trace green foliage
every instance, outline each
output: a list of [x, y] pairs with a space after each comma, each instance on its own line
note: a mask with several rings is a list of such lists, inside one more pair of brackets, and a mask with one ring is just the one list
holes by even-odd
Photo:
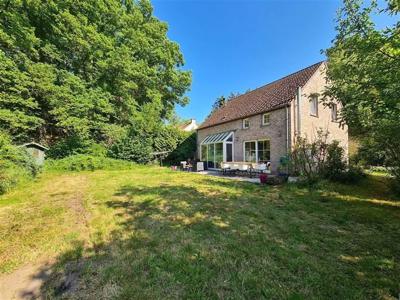
[[[386, 163], [392, 166], [391, 171], [400, 186], [400, 52], [400, 23], [396, 17], [399, 12], [398, 1], [388, 1], [385, 8], [380, 8], [375, 0], [365, 4], [362, 0], [344, 0], [344, 5], [338, 17], [337, 34], [333, 46], [326, 51], [328, 58], [327, 76], [330, 83], [325, 94], [325, 101], [328, 102], [332, 99], [338, 99], [342, 104], [341, 119], [360, 134], [365, 135], [384, 152]], [[375, 26], [372, 17], [376, 14], [385, 14], [392, 17], [393, 25], [380, 29]]]
[[[356, 164], [360, 164], [367, 167], [372, 166], [381, 166], [385, 165], [386, 159], [386, 154], [380, 143], [379, 143], [374, 139], [370, 137], [366, 137], [360, 140], [360, 144], [357, 150], [357, 152], [352, 159]], [[390, 161], [386, 162], [390, 165]]]
[[326, 146], [326, 159], [323, 164], [323, 168], [322, 172], [325, 178], [333, 180], [339, 179], [342, 175], [346, 168], [346, 164], [344, 160], [344, 149], [340, 146], [338, 141], [334, 141]]
[[19, 183], [30, 179], [36, 176], [40, 170], [40, 168], [35, 162], [32, 156], [23, 148], [12, 145], [10, 137], [7, 134], [0, 132], [0, 194], [4, 193]]
[[212, 109], [211, 113], [217, 110], [222, 107], [227, 103], [227, 99], [223, 96], [221, 96], [217, 98], [214, 103], [212, 107]]
[[344, 149], [340, 146], [338, 141], [327, 142], [328, 134], [321, 131], [318, 131], [317, 137], [310, 143], [306, 138], [298, 137], [294, 148], [291, 154], [290, 166], [292, 175], [301, 175], [305, 180], [305, 184], [312, 185], [323, 179], [349, 184], [357, 182], [364, 176], [362, 169], [351, 165], [348, 167], [344, 159]]
[[[159, 124], [169, 117], [176, 104], [184, 105], [189, 101], [184, 95], [191, 83], [191, 73], [181, 69], [184, 61], [178, 45], [167, 38], [167, 25], [153, 16], [151, 4], [147, 1], [121, 1], [117, 0], [81, 1], [51, 0], [47, 1], [0, 1], [0, 129], [6, 130], [15, 141], [22, 142], [28, 139], [51, 144], [61, 138], [78, 135], [83, 139], [89, 139], [109, 145], [118, 140], [126, 134], [127, 128], [134, 127], [148, 117], [148, 106], [153, 108], [152, 118]], [[57, 153], [57, 157], [68, 155]]]
[[153, 151], [151, 145], [151, 141], [148, 139], [142, 139], [137, 136], [135, 137], [127, 137], [123, 139], [112, 145], [109, 151], [109, 156], [114, 158], [123, 160], [127, 160], [139, 163], [149, 163], [152, 159], [152, 153]]
[[189, 157], [190, 159], [194, 158], [196, 150], [196, 143], [197, 139], [196, 134], [195, 132], [185, 132], [181, 131], [181, 135], [176, 147], [167, 157], [166, 160], [167, 163], [177, 165], [181, 161], [186, 161]]
[[53, 159], [58, 159], [77, 154], [89, 154], [95, 156], [100, 156], [105, 157], [107, 153], [107, 150], [105, 146], [96, 143], [91, 140], [84, 139], [78, 135], [71, 135], [73, 136], [68, 136], [60, 140], [51, 147], [46, 153], [47, 157]]
[[125, 161], [109, 158], [89, 155], [83, 154], [78, 154], [55, 160], [47, 160], [45, 166], [47, 170], [77, 171], [83, 171], [87, 170], [91, 171], [98, 170], [104, 170], [102, 169], [111, 170], [126, 169], [131, 168], [134, 164]]

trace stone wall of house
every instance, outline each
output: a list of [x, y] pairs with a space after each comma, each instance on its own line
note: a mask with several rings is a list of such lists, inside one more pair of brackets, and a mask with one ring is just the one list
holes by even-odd
[[206, 136], [211, 134], [220, 133], [228, 131], [234, 131], [234, 161], [244, 161], [244, 142], [249, 141], [266, 139], [270, 139], [271, 163], [272, 171], [275, 172], [279, 165], [280, 157], [287, 155], [287, 147], [286, 132], [287, 128], [286, 117], [287, 112], [285, 107], [284, 108], [269, 112], [270, 114], [270, 125], [262, 125], [262, 114], [256, 115], [249, 117], [250, 123], [250, 127], [247, 129], [243, 129], [242, 123], [242, 119], [229, 122], [211, 127], [198, 130], [197, 140], [198, 158], [200, 158], [200, 145]]
[[[331, 112], [331, 108], [325, 106], [321, 103], [318, 103], [318, 115], [313, 117], [310, 113], [310, 96], [314, 94], [319, 94], [318, 98], [320, 102], [326, 83], [325, 78], [325, 65], [323, 64], [317, 72], [311, 77], [309, 81], [302, 89], [302, 95], [300, 104], [301, 118], [300, 130], [303, 137], [306, 137], [310, 140], [315, 139], [318, 130], [321, 129], [325, 132], [329, 132], [328, 141], [337, 140], [339, 141], [341, 145], [345, 150], [347, 158], [348, 152], [348, 129], [346, 125], [341, 126], [338, 122], [332, 121]], [[292, 111], [296, 111], [295, 106], [297, 102], [293, 100], [292, 105]], [[340, 109], [340, 104], [338, 104], [338, 112]], [[293, 124], [297, 124], [293, 119]], [[292, 127], [292, 134], [294, 129]]]

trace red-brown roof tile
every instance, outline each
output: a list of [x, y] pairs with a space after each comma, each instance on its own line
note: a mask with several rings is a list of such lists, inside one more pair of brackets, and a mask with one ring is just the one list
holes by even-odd
[[303, 87], [320, 66], [324, 62], [319, 62], [304, 69], [284, 77], [247, 93], [239, 96], [227, 102], [224, 106], [217, 110], [200, 125], [199, 129], [205, 128], [254, 115], [280, 108], [286, 106], [295, 96], [298, 87]]

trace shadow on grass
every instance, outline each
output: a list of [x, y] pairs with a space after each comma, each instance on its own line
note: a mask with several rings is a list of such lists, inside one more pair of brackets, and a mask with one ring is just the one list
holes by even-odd
[[340, 199], [330, 195], [329, 201], [323, 201], [319, 193], [308, 193], [293, 187], [267, 187], [246, 183], [200, 177], [193, 186], [166, 184], [159, 186], [124, 185], [110, 199], [99, 204], [115, 217], [116, 228], [106, 237], [93, 235], [91, 246], [84, 249], [82, 243], [78, 243], [69, 251], [60, 256], [55, 264], [43, 271], [50, 275], [45, 280], [41, 290], [43, 297], [73, 297], [81, 299], [114, 298], [129, 299], [142, 298], [297, 298], [330, 298], [333, 294], [337, 298], [374, 298], [396, 296], [399, 290], [399, 224], [377, 227], [374, 222], [379, 220], [384, 226], [400, 219], [384, 219], [388, 209], [381, 206], [374, 211], [373, 224], [368, 224], [368, 220], [354, 218], [355, 214], [369, 210], [372, 205], [349, 206]]

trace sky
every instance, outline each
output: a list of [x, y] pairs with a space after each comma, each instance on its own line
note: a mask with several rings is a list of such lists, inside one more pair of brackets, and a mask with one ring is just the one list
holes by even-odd
[[320, 51], [329, 47], [335, 35], [334, 29], [336, 13], [342, 3], [338, 0], [215, 0], [152, 0], [155, 16], [169, 24], [168, 37], [179, 44], [185, 59], [184, 69], [192, 71], [192, 86], [187, 95], [190, 99], [190, 103], [184, 107], [177, 107], [177, 114], [184, 119], [195, 118], [199, 124], [207, 117], [216, 98], [222, 95], [228, 96], [232, 92], [239, 92], [243, 93], [249, 89], [254, 89], [315, 63], [326, 58]]

